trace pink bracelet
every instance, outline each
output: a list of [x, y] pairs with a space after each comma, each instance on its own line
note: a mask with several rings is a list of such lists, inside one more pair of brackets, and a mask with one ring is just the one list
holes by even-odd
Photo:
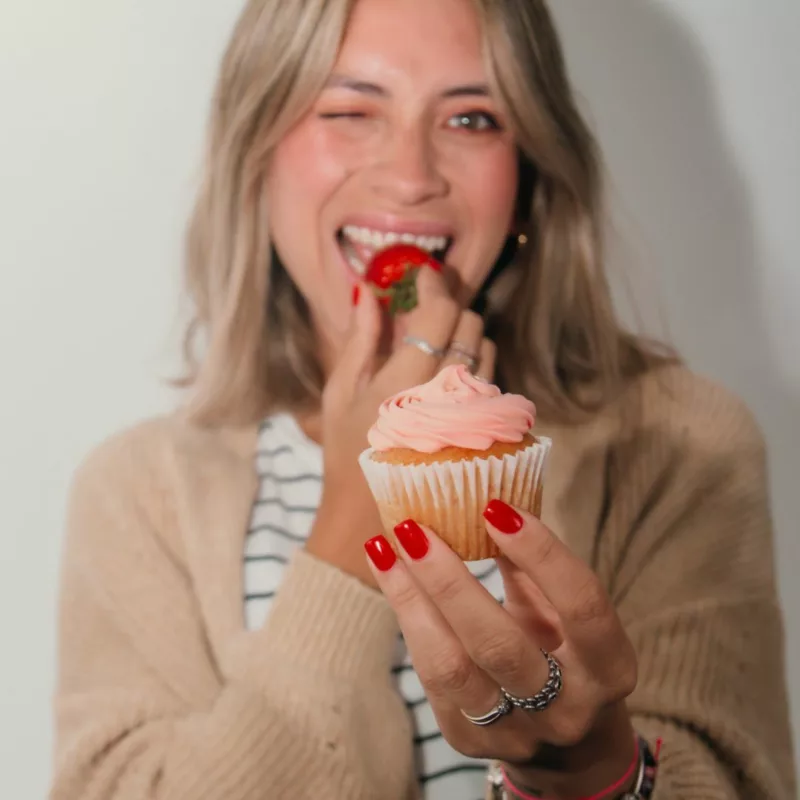
[[[637, 737], [636, 744], [636, 751], [630, 765], [623, 776], [611, 786], [594, 795], [578, 798], [578, 800], [602, 800], [615, 792], [621, 791], [624, 786], [628, 783], [635, 773], [640, 761], [640, 747]], [[541, 800], [543, 799], [525, 793], [516, 787], [510, 779], [504, 766], [501, 766], [500, 769], [506, 789], [513, 793], [518, 800]]]

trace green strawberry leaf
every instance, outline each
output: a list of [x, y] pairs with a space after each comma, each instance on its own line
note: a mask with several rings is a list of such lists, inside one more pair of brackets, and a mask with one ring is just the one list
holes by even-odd
[[416, 284], [416, 279], [419, 268], [407, 269], [406, 274], [399, 280], [392, 284], [389, 290], [390, 296], [389, 311], [390, 315], [394, 316], [400, 313], [406, 313], [412, 310], [416, 307], [418, 300]]

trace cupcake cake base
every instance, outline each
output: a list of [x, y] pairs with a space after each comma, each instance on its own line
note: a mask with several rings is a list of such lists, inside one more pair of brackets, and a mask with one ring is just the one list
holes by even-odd
[[496, 442], [483, 451], [454, 447], [446, 447], [433, 453], [421, 453], [415, 450], [400, 448], [378, 451], [371, 448], [361, 454], [360, 464], [377, 503], [385, 531], [394, 545], [393, 528], [399, 523], [410, 518], [431, 528], [465, 561], [475, 561], [499, 556], [500, 551], [486, 532], [483, 511], [490, 500], [498, 499], [536, 515], [540, 515], [544, 470], [551, 443], [548, 438], [528, 434], [518, 443]]

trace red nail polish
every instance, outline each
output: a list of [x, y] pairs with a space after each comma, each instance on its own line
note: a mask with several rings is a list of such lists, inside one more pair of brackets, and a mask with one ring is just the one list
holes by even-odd
[[352, 293], [352, 305], [357, 306], [359, 302], [360, 296], [360, 285], [354, 285]]
[[421, 560], [428, 552], [429, 548], [429, 544], [427, 536], [417, 523], [412, 520], [406, 520], [395, 527], [394, 531], [397, 538], [404, 549], [413, 560]]
[[507, 534], [513, 534], [520, 531], [524, 523], [523, 518], [511, 507], [502, 501], [498, 500], [491, 500], [483, 513], [486, 520], [501, 532]]
[[367, 541], [364, 545], [367, 554], [377, 569], [383, 572], [389, 571], [395, 564], [397, 557], [389, 542], [382, 534]]

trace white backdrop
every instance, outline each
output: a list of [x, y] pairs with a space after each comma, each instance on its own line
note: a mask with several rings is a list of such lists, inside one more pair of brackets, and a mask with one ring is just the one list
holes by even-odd
[[[121, 425], [169, 406], [171, 394], [159, 381], [177, 365], [178, 266], [183, 225], [192, 193], [210, 87], [217, 61], [239, 4], [197, 0], [38, 0], [4, 0], [0, 5], [0, 556], [0, 767], [4, 798], [42, 799], [49, 779], [51, 738], [49, 705], [54, 671], [55, 598], [65, 495], [71, 470], [89, 447]], [[797, 520], [800, 496], [793, 483], [800, 472], [800, 280], [798, 223], [800, 79], [800, 5], [790, 0], [554, 0], [577, 85], [606, 150], [617, 227], [616, 262], [634, 265], [633, 283], [649, 329], [668, 332], [696, 367], [724, 381], [751, 403], [769, 439], [783, 594], [787, 612], [795, 723], [800, 723], [800, 589], [793, 575], [800, 567]]]

